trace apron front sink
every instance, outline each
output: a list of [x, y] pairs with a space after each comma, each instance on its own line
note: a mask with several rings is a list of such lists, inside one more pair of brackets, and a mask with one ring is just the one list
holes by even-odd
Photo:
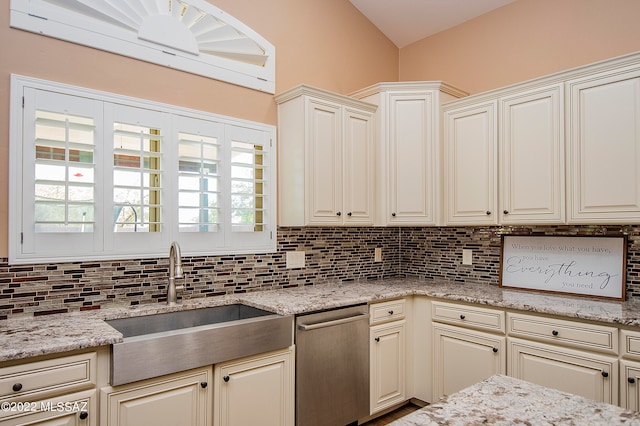
[[241, 304], [235, 304], [175, 312], [111, 320], [105, 321], [123, 334], [123, 342], [111, 345], [111, 385], [114, 386], [168, 374], [288, 347], [293, 344], [293, 317], [280, 315]]

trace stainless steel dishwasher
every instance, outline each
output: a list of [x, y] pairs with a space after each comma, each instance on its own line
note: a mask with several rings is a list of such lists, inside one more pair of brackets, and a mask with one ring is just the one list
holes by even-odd
[[368, 308], [366, 304], [298, 316], [296, 320], [296, 426], [341, 426], [353, 424], [369, 414], [369, 345]]

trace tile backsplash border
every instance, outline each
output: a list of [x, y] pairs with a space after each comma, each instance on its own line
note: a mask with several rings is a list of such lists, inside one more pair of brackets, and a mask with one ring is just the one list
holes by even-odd
[[[186, 288], [179, 293], [179, 298], [209, 297], [217, 295], [269, 290], [277, 288], [311, 285], [328, 280], [339, 280], [343, 281], [391, 277], [400, 274], [398, 228], [343, 227], [339, 228], [279, 228], [277, 233], [277, 251], [273, 253], [183, 257], [184, 283]], [[95, 309], [114, 304], [134, 305], [165, 302], [169, 262], [167, 246], [167, 258], [18, 265], [8, 265], [7, 259], [0, 259], [0, 320], [15, 315], [39, 315]], [[286, 251], [305, 251], [306, 268], [286, 269]], [[382, 262], [374, 262], [374, 250], [377, 246], [382, 248]]]
[[[562, 226], [459, 227], [310, 227], [302, 228], [280, 227], [277, 234], [278, 241], [276, 253], [183, 257], [186, 289], [181, 294], [182, 298], [202, 297], [310, 285], [329, 280], [349, 281], [407, 275], [461, 282], [472, 281], [498, 285], [501, 235], [506, 234], [531, 235], [628, 235], [626, 297], [640, 299], [640, 226]], [[0, 259], [0, 320], [15, 315], [44, 315], [54, 313], [98, 309], [111, 304], [132, 305], [161, 302], [165, 300], [169, 257], [157, 259], [98, 261], [8, 266], [7, 259]], [[301, 269], [287, 269], [285, 263], [286, 251], [305, 250], [306, 267]], [[462, 265], [462, 249], [471, 249], [474, 253], [472, 265]], [[382, 247], [382, 262], [374, 262], [375, 247]]]
[[[400, 238], [402, 271], [407, 275], [420, 276], [459, 282], [471, 281], [499, 285], [501, 242], [502, 235], [518, 235], [616, 236], [627, 235], [626, 299], [633, 298], [640, 300], [640, 226], [600, 225], [559, 225], [557, 226], [508, 226], [476, 227], [402, 228]], [[462, 265], [462, 249], [469, 249], [473, 251], [473, 265]]]

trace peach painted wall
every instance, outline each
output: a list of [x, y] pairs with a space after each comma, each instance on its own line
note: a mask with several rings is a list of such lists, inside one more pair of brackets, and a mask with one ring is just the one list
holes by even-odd
[[470, 93], [478, 93], [586, 64], [634, 52], [640, 51], [640, 0], [519, 0], [510, 4], [433, 36], [426, 38], [401, 49], [399, 66], [400, 80], [442, 80]]
[[[8, 257], [8, 208], [9, 103], [10, 73], [18, 74], [147, 99], [276, 125], [276, 103], [271, 95], [101, 51], [9, 28], [9, 1], [0, 1], [0, 257]], [[395, 81], [398, 77], [398, 49], [354, 7], [347, 0], [209, 0], [212, 4], [245, 23], [276, 46], [276, 91], [280, 92], [300, 83], [305, 83], [340, 93], [348, 93], [380, 81]]]

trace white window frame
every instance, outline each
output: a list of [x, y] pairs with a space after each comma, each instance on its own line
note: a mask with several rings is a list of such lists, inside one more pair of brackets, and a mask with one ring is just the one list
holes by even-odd
[[[83, 45], [234, 84], [269, 93], [275, 93], [275, 46], [242, 22], [205, 0], [118, 0], [109, 2], [78, 0], [63, 6], [47, 0], [10, 0], [10, 25], [15, 28]], [[168, 10], [183, 7], [188, 11], [196, 10], [207, 18], [202, 25], [193, 25], [189, 20], [194, 16], [181, 16], [177, 10]], [[211, 33], [219, 29], [224, 26], [225, 34], [232, 35], [226, 44], [211, 38]], [[254, 56], [261, 58], [259, 63], [252, 63], [250, 58]], [[255, 54], [256, 49], [263, 53]]]
[[[184, 255], [215, 255], [249, 253], [267, 253], [276, 251], [276, 165], [275, 126], [95, 90], [11, 74], [10, 122], [9, 217], [9, 264], [166, 257], [171, 241], [179, 241]], [[24, 129], [23, 125], [25, 92], [34, 90], [76, 97], [104, 103], [101, 120], [109, 118], [110, 105], [121, 106], [154, 112], [167, 117], [163, 127], [165, 134], [162, 145], [162, 231], [155, 233], [113, 233], [113, 208], [112, 182], [113, 174], [113, 145], [106, 130], [96, 141], [96, 149], [102, 155], [95, 167], [102, 170], [104, 178], [96, 182], [96, 208], [96, 230], [100, 232], [89, 242], [74, 244], [74, 237], [84, 237], [65, 233], [45, 235], [49, 245], [33, 248], [33, 252], [24, 252], [22, 242], [36, 234], [27, 222], [33, 214], [23, 211], [23, 188], [34, 181], [29, 177], [35, 167], [23, 153]], [[229, 155], [231, 138], [241, 135], [254, 135], [256, 143], [263, 144], [266, 154], [265, 226], [262, 232], [231, 232], [229, 200], [222, 202], [222, 217], [219, 233], [179, 232], [177, 208], [178, 198], [178, 132], [197, 132], [198, 122], [203, 123], [202, 130], [205, 134], [208, 128], [224, 129], [224, 139], [221, 143], [223, 155]], [[226, 164], [221, 172], [224, 189], [223, 200], [230, 197], [230, 173]], [[99, 125], [108, 126], [105, 120]]]

